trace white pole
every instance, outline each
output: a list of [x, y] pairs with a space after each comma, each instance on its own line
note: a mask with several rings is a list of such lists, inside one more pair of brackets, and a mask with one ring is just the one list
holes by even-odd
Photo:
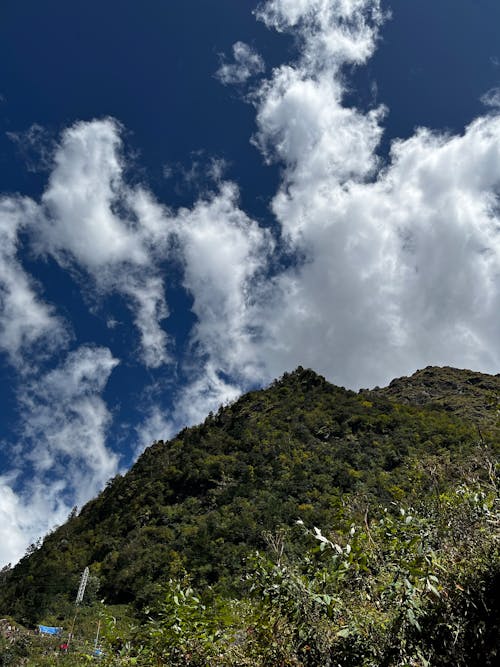
[[71, 631], [69, 634], [67, 645], [68, 645], [68, 651], [72, 639], [78, 611], [78, 605], [82, 602], [89, 576], [89, 568], [85, 567], [81, 577], [80, 583], [75, 602], [75, 613], [72, 624]]
[[100, 629], [101, 619], [99, 618], [98, 624], [96, 637], [95, 640], [95, 648], [97, 651], [98, 645], [98, 641]]

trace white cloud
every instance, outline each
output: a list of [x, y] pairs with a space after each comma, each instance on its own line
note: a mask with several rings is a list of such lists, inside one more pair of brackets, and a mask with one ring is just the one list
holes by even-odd
[[78, 123], [64, 131], [61, 143], [54, 157], [55, 167], [50, 177], [49, 185], [42, 198], [47, 214], [39, 231], [44, 250], [51, 253], [63, 264], [73, 259], [91, 272], [96, 273], [110, 265], [126, 262], [144, 264], [147, 256], [134, 234], [133, 222], [116, 214], [115, 208], [119, 206], [123, 190], [122, 176], [123, 166], [119, 153], [120, 147], [119, 126], [113, 121], [107, 119], [88, 123]]
[[179, 392], [174, 424], [193, 422], [255, 383], [266, 381], [299, 364], [311, 366], [335, 381], [352, 387], [378, 384], [432, 362], [497, 371], [500, 354], [496, 313], [500, 291], [498, 283], [498, 124], [492, 117], [475, 122], [462, 136], [453, 137], [422, 130], [406, 142], [395, 143], [389, 164], [381, 164], [376, 153], [383, 131], [384, 107], [366, 113], [345, 106], [344, 64], [363, 63], [373, 52], [383, 18], [378, 1], [277, 0], [266, 3], [257, 14], [271, 27], [295, 32], [302, 47], [297, 62], [277, 68], [255, 96], [258, 130], [253, 140], [269, 161], [276, 160], [284, 167], [282, 184], [271, 205], [289, 253], [301, 259], [285, 269], [276, 260], [274, 239], [240, 210], [235, 185], [221, 184], [219, 193], [174, 216], [184, 263], [184, 287], [191, 293], [197, 322], [192, 333], [193, 382]]
[[486, 106], [491, 107], [495, 109], [500, 109], [500, 87], [496, 87], [487, 91], [481, 98], [481, 102]]
[[27, 547], [54, 527], [64, 522], [70, 512], [71, 508], [62, 501], [59, 495], [63, 488], [62, 482], [47, 486], [34, 481], [31, 487], [29, 496], [25, 497], [15, 492], [9, 482], [8, 478], [0, 477], [0, 564], [15, 563], [24, 555]]
[[257, 17], [269, 27], [282, 32], [292, 32], [300, 41], [301, 60], [300, 65], [313, 75], [328, 67], [335, 75], [340, 67], [345, 64], [362, 64], [373, 52], [377, 37], [377, 29], [384, 19], [379, 0], [268, 0], [256, 12]]
[[243, 84], [250, 78], [264, 72], [265, 68], [264, 62], [261, 56], [250, 46], [244, 42], [238, 41], [232, 46], [234, 63], [223, 63], [216, 73], [216, 77], [225, 85]]
[[[118, 363], [107, 349], [84, 346], [70, 353], [60, 366], [24, 383], [20, 390], [19, 400], [22, 411], [21, 437], [16, 447], [16, 467], [6, 476], [0, 477], [0, 518], [0, 562], [15, 561], [21, 556], [28, 544], [64, 520], [73, 506], [83, 504], [101, 490], [106, 481], [118, 471], [118, 456], [106, 446], [106, 433], [111, 416], [101, 395], [112, 371]], [[30, 477], [30, 484], [18, 491], [16, 486], [27, 473]]]
[[140, 455], [145, 449], [158, 440], [162, 440], [167, 441], [175, 435], [176, 431], [176, 427], [170, 415], [158, 405], [152, 405], [144, 419], [135, 428], [137, 435], [137, 443], [135, 451], [136, 457]]
[[479, 120], [461, 137], [441, 137], [425, 131], [394, 148], [392, 165], [375, 182], [351, 183], [346, 187], [332, 178], [319, 193], [313, 187], [292, 189], [288, 198], [281, 195], [274, 206], [283, 223], [298, 231], [294, 237], [309, 259], [302, 266], [277, 277], [277, 289], [270, 307], [264, 310], [262, 318], [270, 323], [268, 341], [274, 340], [265, 354], [272, 376], [298, 363], [306, 364], [349, 386], [382, 384], [394, 377], [431, 363], [465, 366], [493, 372], [499, 365], [498, 325], [500, 249], [498, 233], [499, 223], [495, 190], [500, 182], [500, 121]]
[[267, 259], [272, 254], [273, 244], [271, 235], [246, 216], [238, 207], [238, 191], [232, 183], [225, 183], [218, 194], [208, 201], [201, 201], [191, 210], [180, 211], [178, 219], [178, 234], [185, 263], [184, 286], [194, 297], [192, 310], [198, 319], [191, 337], [201, 356], [208, 355], [213, 365], [227, 375], [242, 375], [248, 378], [254, 378], [260, 374], [256, 367], [256, 360], [252, 352], [253, 326], [248, 317], [248, 312], [257, 295], [257, 274], [265, 268]]
[[167, 318], [169, 313], [165, 300], [163, 282], [157, 275], [138, 281], [135, 276], [123, 278], [120, 288], [122, 292], [130, 297], [135, 306], [135, 324], [140, 332], [141, 338], [142, 359], [145, 365], [151, 368], [157, 368], [173, 360], [167, 352], [168, 344], [168, 338], [160, 323]]
[[[254, 140], [269, 160], [276, 159], [283, 162], [286, 168], [284, 182], [280, 192], [274, 203], [275, 210], [281, 199], [288, 196], [288, 188], [294, 188], [294, 194], [301, 188], [308, 189], [307, 194], [320, 194], [327, 182], [346, 182], [352, 179], [363, 179], [372, 174], [377, 164], [374, 152], [381, 135], [380, 120], [383, 115], [383, 108], [364, 114], [342, 106], [343, 91], [340, 82], [325, 72], [315, 78], [308, 77], [303, 70], [290, 67], [282, 67], [277, 70], [267, 86], [262, 87], [257, 114], [258, 131]], [[293, 224], [284, 220], [288, 232]]]
[[7, 354], [11, 362], [21, 371], [24, 364], [23, 355], [37, 346], [39, 353], [42, 349], [46, 351], [65, 344], [67, 340], [67, 334], [63, 322], [57, 317], [53, 308], [41, 299], [36, 284], [25, 271], [18, 257], [19, 234], [36, 216], [36, 206], [30, 199], [2, 198], [0, 202], [0, 350]]
[[[111, 373], [118, 363], [108, 349], [83, 346], [70, 353], [62, 365], [27, 383], [22, 387], [19, 400], [23, 410], [23, 439], [30, 449], [29, 457], [37, 474], [43, 475], [49, 471], [51, 477], [55, 474], [66, 479], [70, 487], [82, 475], [90, 475], [85, 487], [75, 484], [78, 490], [89, 496], [116, 472], [118, 458], [106, 448], [105, 433], [111, 417], [101, 395]], [[69, 477], [68, 461], [74, 466]]]
[[[25, 535], [23, 530], [26, 519], [29, 515], [23, 509], [20, 505], [20, 500], [6, 481], [0, 476], [0, 527], [0, 564], [15, 563], [22, 557], [28, 543], [29, 537]], [[38, 536], [39, 532], [35, 529], [34, 535]]]
[[84, 283], [89, 288], [87, 276], [91, 277], [94, 287], [100, 292], [117, 292], [124, 296], [132, 310], [140, 335], [144, 364], [156, 367], [169, 362], [168, 337], [161, 324], [168, 315], [162, 279], [155, 263], [157, 257], [164, 259], [170, 234], [168, 215], [146, 190], [140, 187], [130, 188], [123, 179], [124, 163], [119, 125], [111, 119], [77, 123], [65, 131], [54, 157], [55, 166], [51, 174], [48, 187], [42, 197], [43, 217], [34, 231], [39, 252], [52, 254], [63, 267], [84, 272]]
[[178, 389], [173, 412], [167, 416], [157, 407], [153, 407], [139, 430], [147, 436], [139, 441], [139, 452], [147, 442], [159, 437], [169, 437], [185, 425], [202, 421], [210, 411], [217, 410], [220, 405], [233, 401], [241, 394], [242, 388], [262, 380], [264, 370], [256, 344], [259, 337], [257, 323], [252, 319], [264, 288], [261, 273], [265, 271], [274, 251], [275, 243], [271, 234], [249, 218], [239, 207], [237, 186], [229, 182], [222, 182], [218, 192], [198, 201], [191, 209], [181, 209], [172, 220], [176, 233], [176, 248], [183, 265], [183, 285], [193, 298], [192, 311], [197, 319], [191, 332], [189, 356], [182, 369], [190, 378], [188, 384]]
[[[273, 202], [273, 211], [293, 249], [307, 258], [305, 262], [275, 276], [273, 297], [256, 316], [265, 333], [259, 352], [271, 377], [299, 363], [313, 366], [332, 379], [351, 386], [378, 384], [428, 363], [463, 365], [496, 372], [500, 359], [497, 312], [499, 296], [498, 190], [500, 183], [500, 123], [495, 117], [476, 120], [462, 136], [446, 136], [422, 130], [409, 140], [394, 144], [390, 165], [380, 168], [375, 153], [381, 134], [383, 108], [366, 114], [343, 106], [344, 84], [339, 68], [347, 62], [361, 62], [372, 53], [381, 16], [378, 3], [365, 1], [340, 2], [275, 0], [266, 4], [260, 14], [268, 24], [283, 30], [296, 27], [305, 49], [297, 64], [277, 69], [258, 97], [256, 141], [269, 159], [278, 159], [285, 167], [283, 183]], [[340, 31], [347, 40], [333, 44]]]
[[[258, 129], [254, 140], [269, 161], [276, 160], [284, 167], [282, 184], [273, 201], [273, 210], [290, 252], [304, 259], [286, 269], [273, 269], [263, 236], [253, 252], [242, 251], [231, 234], [224, 234], [226, 220], [239, 213], [236, 200], [226, 199], [225, 210], [196, 219], [196, 209], [188, 214], [194, 231], [185, 239], [186, 287], [193, 295], [198, 322], [193, 338], [207, 356], [202, 375], [193, 384], [194, 393], [203, 406], [203, 376], [245, 389], [254, 379], [266, 380], [302, 363], [325, 373], [330, 379], [352, 387], [380, 384], [430, 363], [468, 366], [496, 373], [500, 360], [498, 321], [500, 260], [499, 249], [500, 124], [494, 116], [476, 120], [461, 136], [449, 136], [422, 129], [407, 141], [395, 143], [388, 165], [380, 164], [376, 152], [382, 133], [383, 107], [367, 113], [345, 106], [344, 64], [362, 63], [373, 53], [382, 19], [379, 3], [368, 0], [274, 0], [261, 7], [258, 15], [271, 27], [296, 33], [302, 48], [297, 62], [277, 68], [255, 97]], [[199, 258], [214, 257], [208, 267]], [[238, 258], [233, 264], [224, 257]]]

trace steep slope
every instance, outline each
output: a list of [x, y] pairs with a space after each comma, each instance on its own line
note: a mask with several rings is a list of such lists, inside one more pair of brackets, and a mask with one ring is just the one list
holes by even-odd
[[45, 539], [43, 544], [3, 577], [0, 587], [0, 611], [31, 623], [75, 594], [79, 574], [87, 564], [101, 583], [100, 594], [110, 601], [144, 603], [151, 595], [155, 584], [188, 569], [198, 583], [216, 584], [221, 591], [237, 590], [242, 563], [251, 551], [264, 546], [263, 532], [292, 524], [299, 516], [310, 524], [329, 526], [346, 502], [363, 513], [368, 505], [431, 493], [462, 476], [478, 472], [482, 447], [498, 445], [496, 401], [499, 378], [448, 369], [426, 369], [409, 378], [394, 381], [387, 389], [355, 393], [332, 385], [312, 371], [299, 368], [264, 390], [252, 392], [210, 417], [200, 426], [186, 429], [170, 442], [157, 442], [145, 452], [127, 475], [111, 480], [102, 494]]

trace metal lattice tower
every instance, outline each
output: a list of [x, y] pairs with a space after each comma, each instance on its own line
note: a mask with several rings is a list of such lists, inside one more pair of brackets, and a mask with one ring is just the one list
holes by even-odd
[[76, 598], [76, 606], [82, 602], [84, 595], [89, 576], [89, 568], [86, 566], [82, 574], [78, 591]]

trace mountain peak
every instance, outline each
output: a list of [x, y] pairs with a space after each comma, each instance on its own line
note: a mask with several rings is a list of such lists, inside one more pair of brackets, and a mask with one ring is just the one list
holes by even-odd
[[293, 384], [298, 383], [305, 387], [323, 386], [328, 383], [324, 376], [320, 375], [310, 368], [305, 368], [299, 365], [295, 370], [289, 373], [284, 373], [282, 377], [275, 381], [278, 384]]

